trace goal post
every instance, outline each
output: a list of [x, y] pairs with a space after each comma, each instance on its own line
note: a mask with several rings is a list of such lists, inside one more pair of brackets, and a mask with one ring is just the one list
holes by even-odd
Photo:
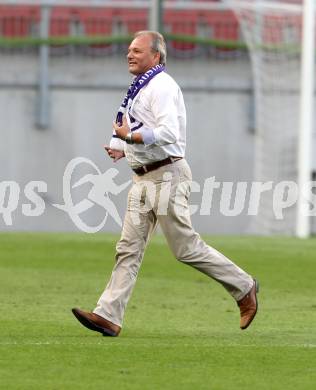
[[271, 181], [276, 185], [282, 182], [295, 182], [297, 193], [288, 191], [287, 196], [297, 200], [293, 206], [284, 211], [284, 217], [279, 219], [275, 217], [275, 199], [268, 193], [262, 194], [262, 202], [259, 213], [252, 226], [251, 231], [269, 234], [288, 234], [303, 238], [310, 235], [310, 218], [308, 214], [312, 194], [309, 186], [312, 176], [311, 152], [313, 125], [315, 53], [315, 7], [314, 0], [293, 1], [255, 0], [231, 0], [227, 2], [238, 17], [249, 51], [253, 73], [256, 117], [255, 181]]
[[306, 184], [311, 178], [311, 151], [313, 128], [313, 108], [315, 60], [315, 0], [304, 0], [303, 9], [303, 23], [302, 46], [301, 92], [300, 119], [299, 135], [298, 162], [298, 176], [299, 196], [297, 210], [296, 235], [302, 238], [309, 237], [311, 228], [310, 225], [310, 219], [304, 215], [305, 208], [309, 206], [305, 202], [309, 200], [304, 191]]

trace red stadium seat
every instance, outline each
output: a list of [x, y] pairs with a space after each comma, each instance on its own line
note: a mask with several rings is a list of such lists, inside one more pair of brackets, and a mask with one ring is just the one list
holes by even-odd
[[[50, 19], [50, 26], [49, 33], [50, 37], [66, 37], [71, 35], [71, 24], [72, 16], [75, 9], [71, 8], [59, 6], [51, 8]], [[62, 45], [52, 45], [50, 46], [52, 54], [57, 55], [62, 55], [68, 52], [69, 48], [69, 45]]]
[[[77, 18], [78, 22], [82, 27], [82, 34], [85, 36], [112, 36], [112, 31], [114, 12], [112, 8], [77, 8]], [[109, 53], [114, 49], [114, 45], [108, 44], [94, 44], [89, 46], [89, 53], [94, 54]]]
[[78, 19], [82, 24], [84, 28], [84, 34], [88, 36], [99, 35], [107, 36], [112, 34], [113, 13], [113, 9], [107, 8], [79, 8], [77, 12], [78, 12]]
[[138, 31], [144, 30], [148, 30], [148, 11], [145, 9], [115, 9], [115, 18], [118, 24], [120, 25], [121, 33], [129, 34], [131, 35]]
[[[189, 10], [166, 10], [164, 16], [164, 20], [165, 32], [171, 33], [171, 34], [196, 36], [199, 18], [199, 11]], [[178, 42], [174, 41], [169, 46], [169, 50], [175, 54], [187, 56], [193, 55], [196, 51], [197, 45], [193, 43]]]
[[[203, 18], [203, 22], [208, 32], [208, 37], [215, 40], [224, 41], [236, 41], [236, 42], [240, 40], [240, 27], [237, 19], [235, 15], [232, 11], [228, 10], [212, 10], [204, 13]], [[216, 47], [215, 51], [219, 54], [231, 54], [238, 49], [222, 48]]]
[[51, 9], [50, 22], [50, 36], [54, 37], [63, 36], [69, 36], [70, 34], [70, 25], [73, 12], [74, 13], [73, 9], [65, 7], [54, 7]]
[[27, 36], [32, 34], [38, 23], [39, 19], [39, 8], [31, 6], [2, 6], [0, 9], [0, 35], [7, 37], [22, 37]]
[[265, 44], [272, 45], [285, 43], [291, 41], [295, 35], [297, 42], [301, 41], [302, 28], [302, 18], [298, 15], [289, 16], [289, 15], [284, 16], [270, 15], [266, 15], [264, 20], [262, 24], [263, 25], [262, 36], [262, 40]]

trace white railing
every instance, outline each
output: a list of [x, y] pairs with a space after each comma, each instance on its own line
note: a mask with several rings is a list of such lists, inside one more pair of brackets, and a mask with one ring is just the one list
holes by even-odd
[[[94, 7], [115, 8], [144, 9], [148, 9], [152, 7], [152, 0], [131, 0], [127, 1], [119, 0], [116, 1], [112, 0], [0, 0], [0, 5], [30, 5], [47, 6], [51, 7], [55, 6], [78, 7]], [[164, 9], [187, 10], [219, 10], [228, 9], [231, 7], [225, 1], [221, 2], [185, 1], [163, 1], [162, 4]]]

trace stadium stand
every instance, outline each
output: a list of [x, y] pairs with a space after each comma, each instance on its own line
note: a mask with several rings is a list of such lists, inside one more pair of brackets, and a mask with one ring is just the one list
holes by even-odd
[[[67, 6], [57, 6], [51, 8], [50, 27], [50, 37], [73, 36], [104, 36], [132, 34], [136, 31], [146, 29], [148, 25], [148, 10], [140, 8], [120, 8], [110, 7], [98, 8]], [[165, 32], [170, 34], [196, 36], [216, 40], [238, 41], [240, 37], [240, 31], [238, 23], [232, 11], [224, 10], [202, 10], [196, 9], [184, 10], [168, 8], [164, 10], [163, 20]], [[0, 36], [7, 37], [14, 37], [37, 36], [39, 31], [40, 15], [40, 6], [0, 6]], [[170, 55], [190, 58], [200, 54], [200, 49], [196, 43], [175, 41], [169, 42]], [[100, 53], [104, 54], [114, 52], [115, 44], [95, 44], [87, 47], [87, 52], [91, 54]], [[205, 49], [209, 54], [222, 56], [235, 54], [238, 50], [225, 48], [212, 47]]]

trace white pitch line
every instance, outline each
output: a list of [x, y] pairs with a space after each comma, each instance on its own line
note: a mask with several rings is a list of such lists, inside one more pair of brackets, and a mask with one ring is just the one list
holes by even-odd
[[[75, 345], [73, 346], [82, 345], [100, 345], [105, 346], [105, 345], [109, 346], [106, 344], [106, 340], [98, 342], [92, 342], [88, 343], [84, 342], [75, 342], [71, 343], [63, 342], [48, 342], [50, 341], [44, 342], [0, 342], [0, 346], [33, 346], [56, 345]], [[316, 344], [295, 344], [283, 345], [279, 344], [273, 345], [248, 345], [242, 344], [244, 345], [230, 344], [222, 344], [220, 345], [213, 345], [213, 347], [227, 347], [232, 348], [230, 347], [243, 348], [259, 348], [263, 347], [270, 348], [283, 348], [287, 347], [300, 348], [316, 348]], [[118, 347], [135, 345], [139, 346], [148, 346], [148, 344], [140, 344], [136, 342], [135, 344], [134, 343], [124, 344], [120, 343], [114, 344], [110, 344], [110, 346], [120, 346]], [[199, 347], [204, 348], [202, 347], [207, 347], [210, 345], [203, 345], [199, 346], [191, 344], [181, 344], [182, 347]], [[154, 344], [158, 346], [164, 346], [170, 348], [170, 344]]]

